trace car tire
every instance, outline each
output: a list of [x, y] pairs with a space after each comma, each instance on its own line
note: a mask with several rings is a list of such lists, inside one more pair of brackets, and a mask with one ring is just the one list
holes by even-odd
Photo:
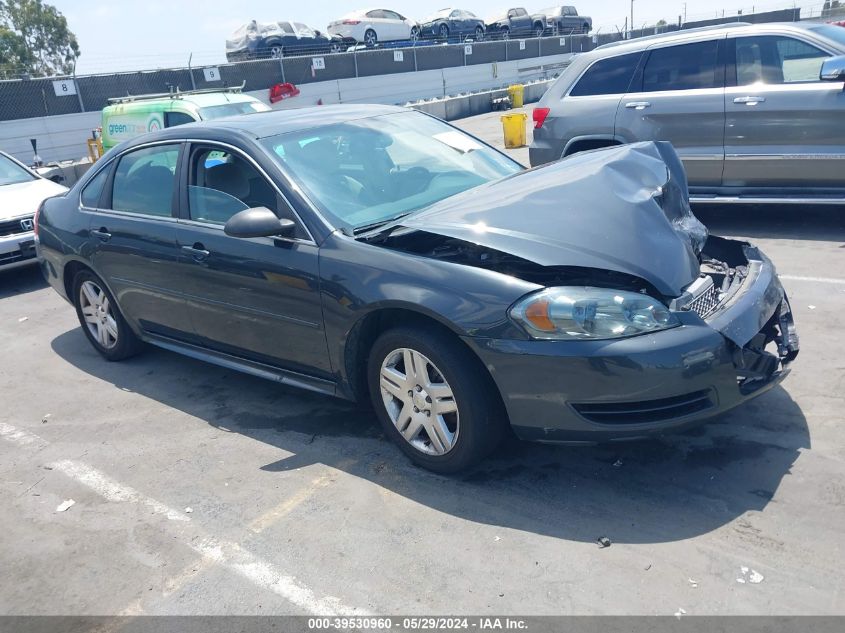
[[478, 26], [475, 30], [475, 42], [482, 41], [484, 37], [484, 30], [482, 27]]
[[540, 38], [543, 37], [545, 30], [542, 26], [543, 25], [536, 24], [535, 27], [534, 33], [536, 38]]
[[444, 40], [448, 40], [449, 36], [449, 27], [445, 24], [441, 24], [438, 29], [438, 36]]
[[284, 51], [282, 45], [278, 44], [273, 44], [268, 49], [268, 57], [271, 59], [281, 59], [284, 55]]
[[413, 28], [412, 26], [410, 33], [410, 37], [411, 41], [416, 41], [419, 39], [420, 35], [420, 31], [418, 27], [414, 26]]
[[504, 40], [508, 40], [510, 39], [509, 30], [508, 28], [503, 28], [501, 31], [501, 39]]
[[94, 348], [105, 358], [110, 361], [119, 361], [138, 354], [143, 348], [143, 344], [131, 329], [122, 315], [114, 298], [99, 277], [87, 270], [82, 270], [75, 277], [73, 283], [73, 301], [82, 330]]
[[[374, 343], [368, 360], [367, 373], [371, 401], [385, 432], [414, 463], [429, 470], [443, 474], [454, 473], [474, 465], [492, 451], [499, 443], [506, 427], [506, 419], [497, 389], [486, 372], [463, 344], [447, 334], [433, 328], [398, 327], [383, 333]], [[416, 367], [409, 372], [407, 362]]]
[[378, 41], [378, 37], [376, 33], [373, 29], [367, 29], [364, 35], [364, 44], [368, 47], [374, 47]]

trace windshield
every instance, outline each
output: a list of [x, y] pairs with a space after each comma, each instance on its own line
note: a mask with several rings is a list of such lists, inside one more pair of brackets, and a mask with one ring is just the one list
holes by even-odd
[[199, 109], [199, 115], [202, 120], [216, 119], [229, 116], [259, 112], [269, 111], [271, 108], [260, 102], [234, 102], [213, 106], [204, 107]]
[[16, 184], [37, 179], [34, 175], [16, 162], [5, 156], [0, 154], [0, 186]]
[[311, 37], [315, 37], [315, 33], [313, 29], [302, 23], [294, 23], [294, 27], [298, 35], [302, 36]]
[[845, 28], [839, 26], [823, 24], [825, 25], [817, 25], [806, 27], [811, 31], [836, 43], [845, 50]]
[[422, 20], [423, 23], [430, 22], [434, 21], [441, 18], [445, 18], [449, 16], [452, 10], [451, 8], [445, 8], [447, 9], [442, 9], [433, 14], [430, 15]]
[[522, 167], [507, 157], [443, 122], [423, 114], [411, 111], [356, 120], [270, 137], [262, 141], [309, 198], [336, 226], [360, 230], [407, 214], [464, 191], [520, 171]]

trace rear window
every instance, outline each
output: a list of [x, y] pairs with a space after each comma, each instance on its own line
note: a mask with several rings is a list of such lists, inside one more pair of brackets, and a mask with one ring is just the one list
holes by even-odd
[[626, 93], [633, 77], [642, 53], [634, 53], [600, 60], [593, 64], [570, 91], [570, 96], [583, 96], [621, 94]]
[[712, 88], [717, 86], [717, 41], [708, 41], [656, 49], [650, 52], [643, 74], [643, 92], [669, 91]]

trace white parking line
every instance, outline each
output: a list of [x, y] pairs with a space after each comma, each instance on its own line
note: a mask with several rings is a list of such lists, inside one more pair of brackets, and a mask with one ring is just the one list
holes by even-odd
[[783, 280], [813, 282], [841, 285], [845, 285], [845, 279], [830, 278], [824, 277], [800, 276], [779, 274], [779, 278]]
[[101, 472], [85, 464], [68, 460], [63, 460], [49, 465], [51, 468], [60, 472], [89, 488], [107, 500], [113, 502], [127, 502], [145, 505], [151, 509], [157, 514], [161, 514], [173, 521], [187, 522], [191, 519], [180, 512], [145, 496], [132, 488], [117, 483]]
[[[175, 523], [166, 524], [177, 531], [181, 543], [211, 561], [237, 574], [260, 588], [270, 591], [310, 614], [321, 615], [349, 615], [366, 616], [371, 614], [365, 610], [345, 605], [334, 596], [317, 597], [312, 590], [292, 576], [284, 573], [274, 565], [243, 548], [237, 543], [219, 540], [205, 533], [183, 513], [114, 480], [97, 469], [80, 462], [69, 460], [60, 460], [49, 466], [90, 489], [109, 502], [141, 504], [179, 524], [178, 529]], [[0, 423], [0, 438], [20, 446], [47, 442], [38, 436], [5, 423]]]
[[37, 443], [42, 443], [46, 444], [47, 442], [38, 436], [25, 430], [19, 429], [9, 424], [0, 422], [0, 437], [19, 446], [25, 446]]

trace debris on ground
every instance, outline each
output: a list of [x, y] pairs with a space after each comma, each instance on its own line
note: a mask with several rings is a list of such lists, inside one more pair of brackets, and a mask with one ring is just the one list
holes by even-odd
[[694, 588], [698, 588], [699, 584], [698, 581], [695, 580], [691, 578], [688, 578], [688, 581], [691, 587]]
[[808, 307], [811, 311], [812, 310], [816, 309], [816, 306], [814, 305], [808, 305]]
[[19, 324], [20, 323], [22, 323], [28, 320], [28, 317], [25, 316], [18, 319]]
[[193, 511], [192, 507], [186, 507], [184, 511], [189, 514], [193, 512]]
[[684, 609], [679, 607], [678, 611], [674, 614], [677, 619], [681, 619], [681, 617], [687, 613]]
[[613, 467], [618, 468], [620, 468], [623, 464], [622, 460], [621, 459], [617, 459], [613, 464]]
[[72, 499], [67, 499], [57, 506], [56, 512], [64, 512], [74, 505], [75, 505], [75, 501]]
[[52, 416], [52, 414], [48, 413], [42, 417], [41, 423], [47, 423]]
[[645, 571], [648, 571], [652, 568], [652, 564], [650, 563], [645, 567]]
[[501, 540], [501, 537], [499, 536], [494, 536], [494, 541], [498, 542], [499, 541]]
[[741, 584], [751, 583], [752, 584], [760, 584], [764, 580], [764, 576], [761, 573], [746, 566], [741, 566], [740, 571], [740, 576], [736, 578], [736, 581]]
[[603, 536], [598, 538], [596, 542], [599, 548], [607, 548], [611, 546], [612, 544], [611, 540], [607, 537]]

